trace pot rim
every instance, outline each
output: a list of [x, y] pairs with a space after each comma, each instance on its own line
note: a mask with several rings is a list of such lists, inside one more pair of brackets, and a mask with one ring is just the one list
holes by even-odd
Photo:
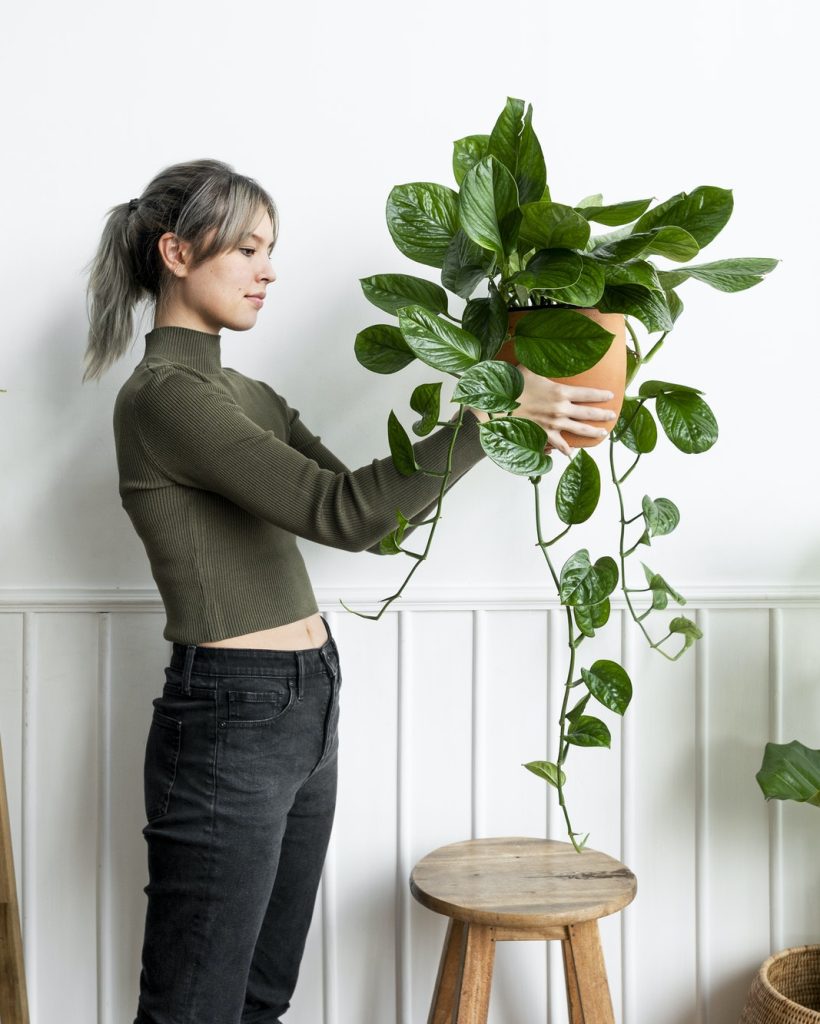
[[820, 1022], [820, 1012], [804, 1006], [794, 1001], [774, 987], [769, 980], [768, 972], [775, 962], [794, 956], [806, 953], [816, 954], [820, 959], [820, 944], [810, 944], [808, 945], [788, 947], [771, 954], [763, 963], [758, 972], [758, 977], [762, 986], [785, 1006], [795, 1007], [801, 1010], [815, 1013]]

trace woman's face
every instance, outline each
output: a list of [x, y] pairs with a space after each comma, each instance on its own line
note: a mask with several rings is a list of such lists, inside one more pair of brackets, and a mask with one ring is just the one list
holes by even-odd
[[223, 328], [242, 332], [254, 326], [268, 285], [276, 279], [270, 259], [273, 242], [272, 222], [267, 211], [261, 211], [258, 222], [248, 235], [234, 248], [212, 257], [195, 267], [190, 267], [190, 249], [180, 242], [175, 261], [171, 250], [172, 269], [176, 280], [163, 310], [161, 321], [218, 335]]

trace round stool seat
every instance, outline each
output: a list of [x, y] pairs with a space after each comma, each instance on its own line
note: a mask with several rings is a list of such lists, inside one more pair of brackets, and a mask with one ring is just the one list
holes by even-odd
[[633, 900], [637, 884], [635, 875], [619, 861], [598, 851], [586, 849], [579, 855], [569, 843], [533, 838], [516, 837], [469, 840], [440, 847], [420, 860], [410, 875], [411, 894], [423, 905], [436, 912], [458, 920], [488, 925], [521, 928], [539, 928], [594, 920], [617, 912]]

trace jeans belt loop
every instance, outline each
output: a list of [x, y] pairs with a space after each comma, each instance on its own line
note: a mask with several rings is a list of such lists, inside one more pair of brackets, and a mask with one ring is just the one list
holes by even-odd
[[186, 646], [185, 660], [182, 675], [182, 692], [187, 695], [190, 695], [190, 680], [197, 644], [190, 644]]

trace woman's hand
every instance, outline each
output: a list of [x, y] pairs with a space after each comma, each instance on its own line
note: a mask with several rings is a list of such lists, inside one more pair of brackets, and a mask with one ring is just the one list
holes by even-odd
[[[524, 379], [524, 389], [518, 398], [519, 406], [510, 414], [537, 422], [546, 432], [549, 443], [545, 450], [557, 449], [570, 458], [573, 450], [561, 434], [563, 430], [586, 437], [604, 437], [609, 431], [596, 425], [602, 421], [610, 421], [616, 417], [612, 410], [577, 403], [608, 401], [613, 397], [612, 392], [599, 389], [562, 384], [537, 374], [521, 364], [517, 366]], [[488, 413], [472, 408], [472, 412], [482, 422], [489, 420]]]

